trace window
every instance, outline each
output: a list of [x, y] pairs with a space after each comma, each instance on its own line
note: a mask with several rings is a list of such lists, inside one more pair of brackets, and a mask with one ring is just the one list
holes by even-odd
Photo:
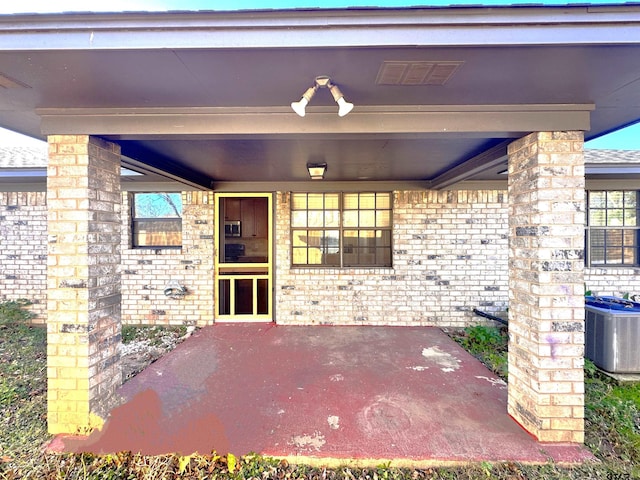
[[182, 198], [180, 193], [134, 193], [132, 197], [132, 243], [134, 247], [180, 247], [182, 243]]
[[638, 191], [592, 191], [588, 193], [588, 212], [586, 236], [588, 264], [592, 266], [614, 265], [619, 266], [638, 266], [639, 262], [638, 249], [639, 245], [640, 225]]
[[391, 267], [392, 209], [392, 200], [391, 193], [293, 193], [291, 204], [292, 250], [292, 266], [343, 267]]

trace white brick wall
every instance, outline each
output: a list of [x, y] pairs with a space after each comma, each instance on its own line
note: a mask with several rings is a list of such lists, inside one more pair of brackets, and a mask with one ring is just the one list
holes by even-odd
[[[290, 242], [288, 194], [278, 193], [277, 198], [276, 240], [278, 244], [276, 282], [276, 314], [278, 322], [290, 324], [306, 323], [460, 325], [482, 320], [469, 312], [474, 306], [488, 312], [503, 311], [507, 304], [507, 228], [506, 191], [414, 191], [394, 193], [394, 267], [386, 269], [323, 270], [290, 268], [289, 253]], [[184, 192], [183, 246], [181, 250], [154, 249], [150, 250], [131, 249], [129, 218], [124, 215], [122, 237], [122, 317], [124, 323], [180, 324], [187, 322], [203, 325], [213, 323], [213, 239], [214, 217], [213, 193]], [[35, 303], [30, 309], [40, 315], [36, 321], [43, 322], [46, 293], [46, 218], [45, 193], [0, 193], [0, 258], [2, 269], [0, 276], [0, 300], [29, 297]], [[585, 268], [585, 287], [600, 295], [640, 294], [640, 268]], [[169, 279], [176, 279], [190, 291], [184, 299], [168, 299], [162, 291]], [[122, 213], [129, 212], [128, 195], [124, 194]]]
[[[124, 324], [185, 324], [204, 325], [212, 323], [214, 310], [213, 257], [214, 204], [212, 192], [183, 192], [183, 243], [181, 249], [131, 249], [130, 244], [130, 227], [128, 215], [124, 215], [122, 220], [123, 236], [122, 259], [122, 319]], [[169, 298], [164, 293], [165, 287], [170, 280], [176, 281], [187, 289], [187, 295], [181, 298]], [[129, 197], [126, 193], [123, 197], [123, 212], [129, 212]]]
[[46, 195], [44, 192], [0, 192], [0, 300], [15, 300], [24, 298], [34, 302], [28, 309], [37, 315], [33, 323], [45, 323], [46, 299], [47, 231]]
[[413, 191], [394, 193], [393, 267], [381, 269], [318, 269], [290, 268], [289, 196], [286, 192], [277, 194], [277, 232], [276, 313], [278, 323], [288, 324], [438, 325], [461, 326], [480, 319], [469, 312], [475, 307], [490, 311], [505, 310], [508, 295], [506, 270], [507, 236], [505, 193], [497, 191]]
[[590, 268], [585, 268], [585, 284], [586, 290], [590, 290], [595, 295], [604, 295], [623, 296], [626, 294], [640, 296], [640, 268], [617, 268], [613, 267], [605, 268], [592, 267]]

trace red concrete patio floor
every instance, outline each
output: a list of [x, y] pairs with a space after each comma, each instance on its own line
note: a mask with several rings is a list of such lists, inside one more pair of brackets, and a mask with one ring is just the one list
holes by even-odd
[[363, 466], [391, 461], [391, 465], [421, 467], [483, 461], [512, 461], [528, 463], [576, 463], [594, 458], [582, 445], [540, 444], [506, 414], [507, 386], [437, 328], [377, 327], [276, 326], [271, 324], [221, 324], [200, 330], [163, 358], [123, 385], [120, 391], [125, 403], [113, 410], [103, 430], [85, 439], [63, 439], [66, 450], [100, 452], [131, 451], [146, 454], [231, 452], [237, 456], [253, 452], [297, 462], [321, 465], [354, 464]]

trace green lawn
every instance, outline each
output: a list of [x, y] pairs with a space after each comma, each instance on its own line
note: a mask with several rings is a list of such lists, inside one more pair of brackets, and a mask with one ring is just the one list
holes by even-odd
[[[591, 363], [587, 362], [586, 403], [587, 445], [600, 461], [569, 468], [551, 464], [536, 466], [482, 463], [463, 467], [414, 470], [388, 468], [384, 465], [368, 469], [340, 468], [327, 470], [289, 464], [272, 459], [251, 455], [242, 458], [210, 456], [181, 457], [174, 455], [147, 457], [126, 453], [105, 456], [44, 454], [41, 448], [49, 439], [46, 429], [46, 331], [42, 328], [24, 326], [14, 318], [8, 321], [0, 304], [0, 409], [3, 413], [0, 425], [0, 479], [172, 479], [176, 478], [193, 479], [223, 478], [256, 479], [494, 479], [615, 479], [640, 478], [640, 384], [620, 386], [600, 375]], [[503, 330], [475, 327], [452, 336], [497, 372], [505, 374], [506, 337]], [[156, 329], [126, 329], [123, 336], [128, 341], [163, 331]]]

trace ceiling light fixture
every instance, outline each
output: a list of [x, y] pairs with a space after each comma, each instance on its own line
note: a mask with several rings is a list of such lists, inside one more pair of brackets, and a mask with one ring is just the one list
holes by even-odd
[[306, 116], [306, 107], [313, 97], [319, 88], [328, 88], [339, 107], [338, 114], [341, 118], [346, 115], [354, 108], [353, 104], [346, 101], [342, 93], [336, 84], [334, 84], [328, 76], [319, 76], [315, 78], [315, 83], [312, 87], [308, 88], [302, 96], [300, 101], [291, 103], [291, 106], [295, 113], [302, 117]]
[[308, 163], [307, 168], [311, 179], [316, 180], [322, 180], [327, 170], [327, 163], [322, 163], [316, 164]]

